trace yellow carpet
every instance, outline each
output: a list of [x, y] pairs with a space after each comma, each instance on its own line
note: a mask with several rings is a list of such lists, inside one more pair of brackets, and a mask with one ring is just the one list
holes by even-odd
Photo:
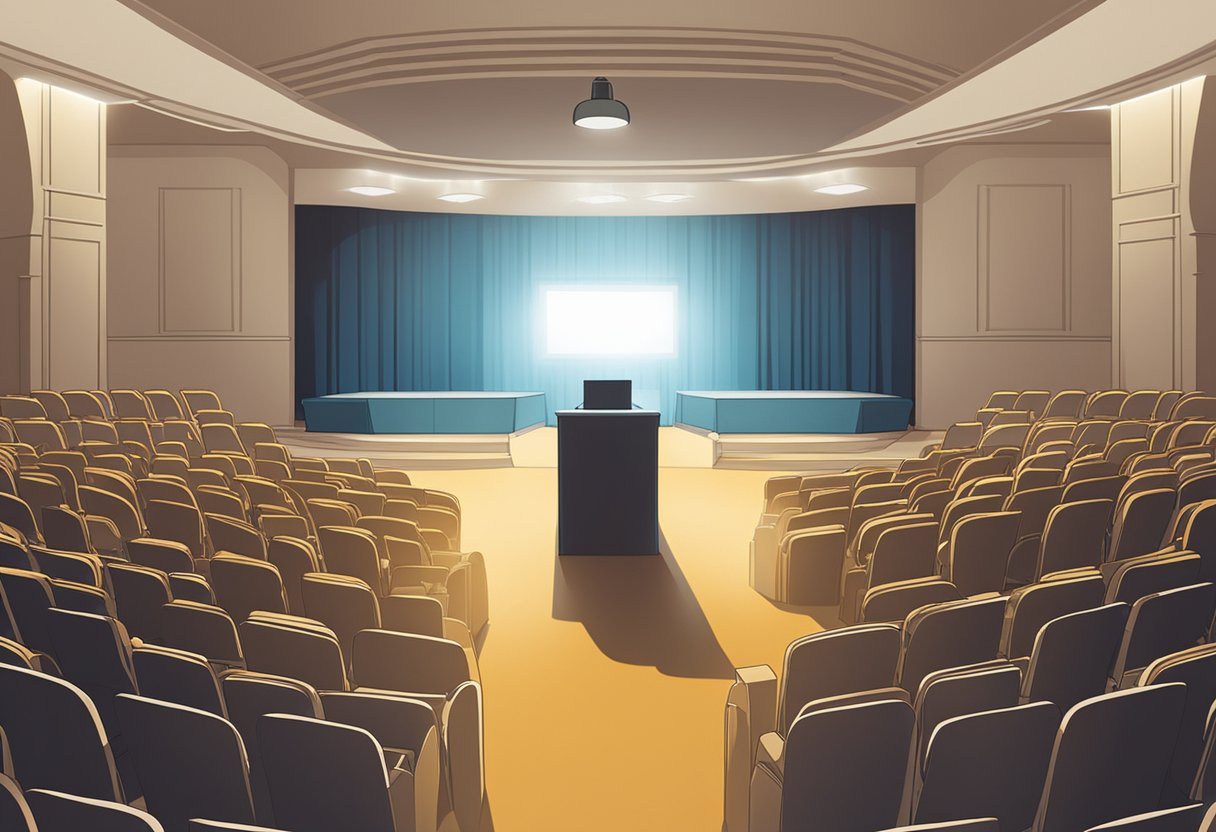
[[748, 586], [748, 543], [761, 506], [762, 484], [770, 472], [665, 468], [660, 471], [660, 517], [667, 553], [661, 558], [556, 558], [556, 470], [547, 468], [417, 472], [416, 483], [457, 493], [462, 501], [464, 547], [486, 554], [492, 617], [480, 661], [485, 693], [485, 737], [489, 814], [494, 832], [720, 830], [722, 818], [723, 706], [733, 667], [766, 662], [777, 669], [788, 641], [823, 627], [804, 612], [779, 610]]

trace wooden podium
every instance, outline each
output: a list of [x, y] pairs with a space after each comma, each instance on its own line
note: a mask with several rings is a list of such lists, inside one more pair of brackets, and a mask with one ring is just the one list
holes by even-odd
[[634, 555], [659, 553], [658, 492], [658, 411], [633, 410], [565, 410], [557, 412], [558, 442], [558, 553], [564, 555]]

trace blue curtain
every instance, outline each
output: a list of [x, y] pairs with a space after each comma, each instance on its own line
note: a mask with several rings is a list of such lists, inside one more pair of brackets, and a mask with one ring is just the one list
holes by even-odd
[[[859, 390], [912, 397], [914, 384], [915, 206], [894, 205], [787, 214], [671, 217], [521, 217], [417, 213], [330, 206], [296, 207], [296, 391], [298, 399], [340, 392], [398, 390], [544, 391], [550, 411], [578, 405], [583, 378], [632, 378], [637, 402], [660, 409], [669, 424], [677, 390]], [[677, 354], [670, 358], [555, 358], [541, 350], [539, 306], [542, 287], [558, 284], [611, 284], [675, 284], [678, 298]]]

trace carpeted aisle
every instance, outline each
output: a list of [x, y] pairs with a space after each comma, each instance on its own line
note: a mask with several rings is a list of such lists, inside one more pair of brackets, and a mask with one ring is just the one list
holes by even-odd
[[660, 519], [666, 546], [662, 558], [556, 558], [556, 471], [552, 467], [510, 469], [418, 472], [415, 482], [456, 492], [462, 501], [464, 546], [485, 552], [491, 595], [491, 622], [480, 661], [485, 693], [487, 776], [491, 828], [499, 832], [546, 832], [550, 830], [665, 832], [721, 829], [723, 705], [734, 666], [767, 662], [778, 669], [787, 642], [822, 627], [806, 614], [776, 608], [748, 587], [748, 543], [761, 506], [761, 489], [768, 472], [667, 468], [660, 471]]

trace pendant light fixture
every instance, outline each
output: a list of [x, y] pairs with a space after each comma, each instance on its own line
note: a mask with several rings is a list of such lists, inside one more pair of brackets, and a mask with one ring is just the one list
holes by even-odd
[[629, 111], [625, 104], [613, 98], [612, 84], [605, 77], [596, 77], [592, 83], [591, 98], [583, 101], [576, 106], [573, 113], [573, 121], [575, 125], [589, 129], [606, 130], [628, 126], [630, 118]]

